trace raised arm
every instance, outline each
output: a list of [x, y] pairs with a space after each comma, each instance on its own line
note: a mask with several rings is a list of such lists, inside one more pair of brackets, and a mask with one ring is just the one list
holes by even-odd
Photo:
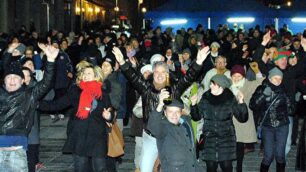
[[47, 57], [47, 61], [43, 78], [33, 89], [32, 91], [34, 99], [38, 100], [41, 98], [50, 90], [52, 82], [54, 76], [55, 60], [58, 55], [59, 51], [59, 49], [57, 49], [49, 45], [49, 46], [39, 43], [38, 45], [45, 53]]

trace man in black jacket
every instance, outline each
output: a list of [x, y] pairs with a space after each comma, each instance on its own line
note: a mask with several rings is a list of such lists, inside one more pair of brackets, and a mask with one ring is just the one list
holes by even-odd
[[[162, 61], [153, 64], [153, 81], [144, 81], [140, 75], [131, 67], [124, 60], [123, 55], [119, 49], [120, 48], [113, 48], [113, 52], [117, 60], [120, 65], [121, 70], [128, 80], [132, 83], [134, 87], [142, 97], [143, 113], [144, 126], [143, 139], [143, 146], [141, 160], [140, 171], [152, 171], [154, 162], [157, 158], [158, 153], [157, 151], [156, 140], [150, 131], [146, 127], [150, 112], [154, 111], [156, 109], [158, 102], [158, 97], [162, 89], [165, 88], [166, 78], [167, 74], [169, 77], [169, 69], [166, 63]], [[171, 86], [172, 93], [171, 96], [173, 98], [179, 99], [182, 94], [192, 83], [197, 77], [202, 67], [202, 64], [210, 52], [208, 46], [198, 51], [197, 59], [192, 64], [184, 77], [179, 79], [178, 83], [172, 83]]]
[[5, 157], [0, 159], [0, 171], [27, 171], [27, 159], [26, 155], [27, 145], [27, 137], [31, 129], [33, 122], [33, 115], [36, 109], [38, 101], [49, 91], [54, 73], [54, 62], [58, 54], [59, 50], [55, 48], [41, 44], [38, 45], [47, 55], [47, 62], [43, 80], [32, 88], [26, 89], [23, 87], [24, 79], [20, 64], [17, 62], [11, 63], [8, 67], [4, 66], [5, 71], [4, 80], [4, 87], [0, 89], [0, 157]]

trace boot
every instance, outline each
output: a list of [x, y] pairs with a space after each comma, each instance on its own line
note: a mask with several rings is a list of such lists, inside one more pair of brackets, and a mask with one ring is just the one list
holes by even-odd
[[276, 163], [276, 172], [285, 172], [285, 168], [286, 164], [284, 163]]
[[269, 166], [262, 163], [261, 162], [260, 172], [269, 172]]

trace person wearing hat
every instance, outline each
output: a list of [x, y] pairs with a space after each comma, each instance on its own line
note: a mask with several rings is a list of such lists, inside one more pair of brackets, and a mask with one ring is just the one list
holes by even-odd
[[163, 100], [171, 95], [164, 89], [162, 89], [159, 98], [159, 102], [156, 109], [150, 113], [150, 117], [148, 123], [148, 128], [155, 137], [156, 137], [158, 150], [159, 154], [159, 158], [161, 163], [161, 170], [164, 172], [180, 171], [189, 172], [200, 172], [204, 171], [203, 167], [199, 165], [196, 156], [194, 138], [191, 125], [191, 120], [190, 116], [182, 115], [182, 110], [185, 106], [179, 100], [173, 99], [169, 105], [164, 105]]
[[[163, 88], [165, 88], [166, 84], [166, 79], [169, 74], [169, 68], [165, 62], [158, 62], [154, 63], [153, 68], [153, 80], [145, 81], [129, 64], [125, 62], [122, 52], [118, 48], [114, 47], [113, 52], [117, 60], [120, 65], [121, 70], [125, 75], [128, 81], [130, 81], [133, 86], [140, 95], [141, 95], [143, 103], [143, 119], [144, 123], [143, 138], [143, 146], [140, 167], [140, 171], [152, 171], [153, 169], [154, 163], [157, 158], [158, 154], [156, 140], [151, 132], [146, 128], [150, 112], [154, 110], [158, 103], [158, 96]], [[199, 50], [198, 55], [194, 63], [190, 67], [186, 75], [178, 80], [179, 81], [171, 83], [172, 97], [179, 99], [185, 89], [187, 89], [194, 81], [201, 70], [203, 61], [205, 60], [209, 53], [209, 47], [204, 47], [203, 49]]]
[[206, 74], [204, 78], [201, 82], [201, 83], [204, 87], [204, 92], [208, 91], [210, 88], [210, 81], [213, 76], [217, 74], [222, 74], [226, 76], [228, 78], [230, 78], [230, 71], [226, 68], [227, 64], [227, 60], [226, 57], [219, 55], [219, 56], [215, 58], [214, 68], [210, 69]]
[[[257, 136], [254, 119], [253, 112], [248, 106], [248, 120], [244, 123], [239, 122], [234, 116], [233, 118], [233, 122], [235, 129], [236, 133], [237, 149], [237, 160], [236, 171], [238, 172], [242, 172], [242, 166], [243, 162], [244, 154], [248, 152], [252, 152], [255, 150], [254, 145], [257, 141]], [[262, 77], [257, 79], [253, 81], [250, 81], [246, 79], [246, 73], [244, 67], [240, 65], [234, 65], [230, 71], [232, 84], [230, 87], [230, 89], [236, 97], [240, 91], [244, 96], [244, 100], [247, 105], [249, 104], [251, 97], [255, 91], [255, 90], [262, 82], [265, 78]]]
[[198, 121], [204, 118], [203, 131], [205, 140], [204, 147], [202, 153], [202, 157], [206, 163], [207, 171], [212, 172], [217, 171], [218, 165], [219, 164], [223, 172], [229, 172], [233, 171], [232, 161], [236, 160], [236, 142], [235, 129], [233, 123], [233, 116], [240, 122], [246, 122], [248, 119], [248, 112], [246, 103], [244, 103], [244, 95], [240, 92], [235, 96], [229, 89], [231, 85], [231, 81], [224, 75], [218, 74], [212, 77], [210, 85], [210, 90], [204, 93], [198, 104], [196, 104], [197, 100], [197, 95], [191, 97], [192, 106], [191, 107], [191, 115], [193, 120]]
[[39, 100], [50, 90], [54, 74], [55, 60], [58, 54], [59, 50], [52, 47], [41, 44], [38, 46], [44, 51], [47, 56], [47, 61], [44, 75], [44, 79], [31, 88], [26, 89], [23, 87], [24, 81], [24, 75], [19, 62], [13, 62], [5, 68], [4, 79], [4, 86], [0, 88], [0, 115], [1, 119], [0, 124], [0, 157], [11, 157], [7, 159], [5, 158], [0, 159], [0, 171], [23, 171], [28, 168], [27, 161], [26, 152], [28, 144], [28, 138], [27, 138], [33, 123], [34, 114]]
[[181, 57], [179, 57], [179, 59], [181, 67], [180, 71], [184, 74], [182, 75], [185, 75], [190, 66], [192, 61], [191, 58], [191, 51], [187, 48], [183, 50]]
[[249, 106], [251, 110], [256, 110], [260, 109], [262, 113], [261, 118], [261, 131], [262, 139], [264, 146], [264, 155], [263, 159], [261, 163], [260, 172], [268, 172], [270, 165], [275, 157], [276, 161], [276, 170], [281, 172], [285, 171], [286, 161], [285, 155], [286, 145], [289, 129], [289, 121], [288, 114], [292, 113], [294, 109], [293, 104], [289, 97], [287, 95], [284, 89], [282, 79], [283, 81], [283, 74], [281, 70], [276, 67], [274, 67], [269, 73], [268, 77], [255, 91], [251, 98]]
[[[258, 64], [259, 68], [263, 75], [268, 76], [270, 70], [276, 67], [283, 73], [283, 78], [282, 82], [283, 84], [284, 90], [287, 94], [291, 102], [295, 102], [295, 97], [297, 89], [295, 84], [297, 79], [304, 75], [305, 70], [302, 60], [298, 60], [296, 65], [288, 65], [288, 58], [292, 53], [289, 51], [281, 49], [276, 49], [275, 47], [271, 47], [270, 50], [272, 49], [274, 53], [265, 53], [265, 46], [269, 43], [271, 39], [269, 32], [264, 36], [260, 47], [256, 51], [253, 57]], [[288, 154], [291, 148], [292, 139], [291, 138], [293, 130], [293, 122], [295, 117], [295, 113], [293, 110], [292, 113], [288, 114], [290, 123], [289, 126], [289, 132], [286, 145], [286, 155]], [[301, 37], [301, 45], [305, 51], [300, 51], [300, 56], [306, 57], [306, 38]]]

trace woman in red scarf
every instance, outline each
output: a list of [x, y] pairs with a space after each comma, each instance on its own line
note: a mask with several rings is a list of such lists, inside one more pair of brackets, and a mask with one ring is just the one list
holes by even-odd
[[111, 121], [113, 117], [109, 97], [106, 90], [102, 90], [102, 79], [101, 70], [98, 66], [94, 67], [90, 64], [82, 61], [77, 67], [77, 75], [76, 84], [69, 89], [67, 94], [58, 100], [50, 102], [45, 101], [40, 103], [40, 109], [50, 111], [62, 110], [68, 107], [72, 107], [75, 115], [70, 120], [67, 128], [68, 132], [68, 136], [63, 151], [72, 153], [74, 158], [74, 164], [75, 172], [83, 172], [92, 170], [95, 172], [102, 172], [106, 171], [106, 161], [105, 161], [107, 153], [107, 127], [106, 122]]

